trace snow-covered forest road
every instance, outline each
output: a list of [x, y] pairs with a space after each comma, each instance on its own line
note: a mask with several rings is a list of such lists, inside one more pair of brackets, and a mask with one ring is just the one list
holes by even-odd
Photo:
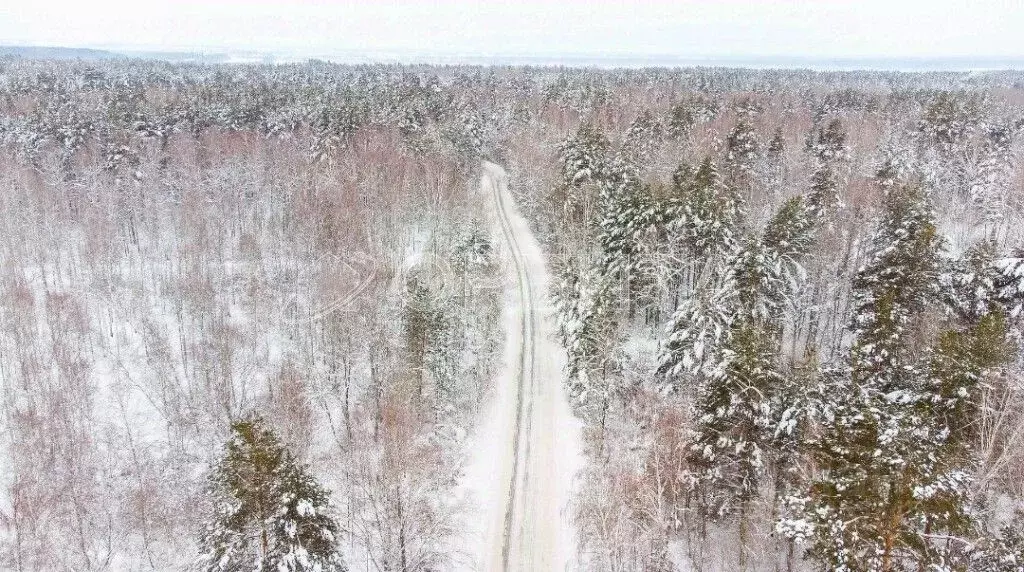
[[506, 259], [506, 341], [503, 371], [496, 383], [495, 397], [478, 441], [477, 471], [484, 482], [493, 485], [482, 506], [486, 536], [480, 563], [486, 571], [542, 571], [565, 570], [574, 552], [574, 536], [567, 508], [572, 478], [579, 466], [579, 430], [566, 401], [563, 384], [565, 353], [554, 337], [555, 325], [547, 294], [548, 278], [542, 251], [509, 194], [504, 169], [485, 161], [481, 183], [482, 195], [493, 201], [495, 231]]

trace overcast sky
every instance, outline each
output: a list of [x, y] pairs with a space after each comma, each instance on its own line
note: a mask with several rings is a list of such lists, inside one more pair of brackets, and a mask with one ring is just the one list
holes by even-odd
[[745, 0], [646, 2], [549, 2], [528, 0], [480, 2], [458, 1], [419, 2], [296, 0], [272, 1], [163, 0], [0, 0], [0, 43], [79, 47], [284, 51], [307, 54], [367, 50], [420, 53], [514, 54], [727, 56], [873, 57], [1024, 56], [1024, 0], [823, 0], [795, 2]]

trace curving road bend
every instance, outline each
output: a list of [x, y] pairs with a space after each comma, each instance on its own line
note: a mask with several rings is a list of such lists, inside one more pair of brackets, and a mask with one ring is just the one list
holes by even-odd
[[484, 570], [505, 572], [566, 570], [575, 552], [575, 537], [567, 507], [573, 476], [579, 468], [579, 424], [571, 414], [563, 389], [565, 354], [555, 337], [554, 317], [546, 294], [549, 280], [542, 251], [525, 220], [519, 213], [507, 188], [506, 174], [500, 166], [485, 161], [481, 181], [481, 190], [493, 202], [494, 224], [508, 261], [506, 283], [507, 296], [506, 326], [505, 375], [499, 379], [491, 421], [490, 444], [496, 453], [490, 461], [490, 481], [497, 487], [489, 506], [484, 508], [486, 543], [481, 563]]

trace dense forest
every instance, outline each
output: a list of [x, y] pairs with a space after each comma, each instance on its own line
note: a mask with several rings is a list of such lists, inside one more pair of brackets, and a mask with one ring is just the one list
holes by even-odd
[[482, 159], [498, 163], [548, 257], [560, 340], [568, 355], [564, 387], [582, 424], [585, 465], [572, 484], [575, 570], [782, 570], [1019, 572], [1024, 569], [1024, 249], [1024, 72], [827, 72], [709, 68], [612, 70], [514, 67], [171, 64], [151, 61], [60, 62], [7, 58], [0, 65], [0, 568], [14, 570], [365, 570], [415, 572], [475, 569], [465, 529], [475, 517], [464, 477], [480, 415], [492, 393], [503, 341], [501, 261], [478, 184]]

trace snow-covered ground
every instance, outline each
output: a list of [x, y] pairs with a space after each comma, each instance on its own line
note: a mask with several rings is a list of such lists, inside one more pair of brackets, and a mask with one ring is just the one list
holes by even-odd
[[542, 250], [508, 193], [505, 171], [496, 164], [484, 162], [481, 184], [482, 200], [492, 201], [494, 230], [505, 262], [505, 309], [502, 317], [506, 338], [502, 371], [496, 382], [492, 402], [486, 407], [472, 446], [473, 455], [466, 472], [466, 487], [471, 491], [478, 507], [473, 529], [467, 532], [467, 540], [475, 546], [474, 569], [493, 571], [518, 570], [541, 571], [570, 569], [575, 552], [575, 533], [568, 508], [574, 477], [581, 466], [580, 425], [570, 410], [564, 391], [565, 352], [554, 337], [555, 327], [553, 311], [547, 294], [549, 281]]

